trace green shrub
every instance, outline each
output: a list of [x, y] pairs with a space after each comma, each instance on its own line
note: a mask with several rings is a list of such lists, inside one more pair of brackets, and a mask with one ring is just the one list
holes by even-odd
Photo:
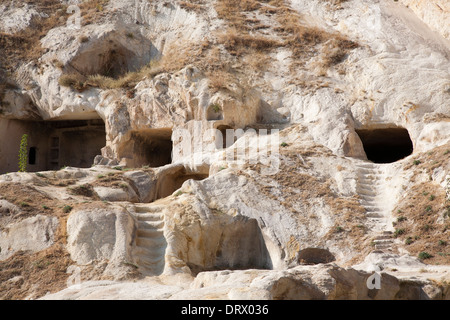
[[394, 233], [395, 238], [396, 237], [398, 236], [406, 233], [406, 230], [402, 228], [398, 229], [396, 229]]
[[418, 165], [422, 162], [419, 160], [415, 160], [413, 161], [414, 165]]
[[69, 205], [65, 205], [63, 208], [63, 212], [65, 213], [69, 213], [73, 208], [73, 207]]
[[432, 255], [426, 252], [423, 251], [418, 254], [419, 259], [423, 260], [428, 259], [432, 257]]
[[210, 109], [211, 107], [212, 109], [215, 113], [219, 113], [221, 109], [220, 105], [216, 103], [214, 103], [210, 105]]

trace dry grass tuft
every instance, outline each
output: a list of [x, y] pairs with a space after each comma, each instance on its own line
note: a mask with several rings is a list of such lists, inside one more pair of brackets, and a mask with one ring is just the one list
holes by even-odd
[[84, 0], [82, 4], [80, 6], [82, 22], [81, 22], [83, 26], [98, 22], [99, 19], [106, 16], [105, 7], [108, 4], [109, 0]]
[[192, 11], [198, 13], [203, 12], [205, 9], [205, 4], [203, 0], [192, 0], [188, 1], [181, 1], [179, 2], [179, 6], [185, 10], [190, 11]]
[[92, 87], [104, 89], [132, 88], [146, 77], [152, 78], [156, 75], [163, 71], [157, 62], [152, 62], [135, 72], [129, 72], [118, 78], [114, 78], [102, 75], [89, 75], [87, 76], [76, 73], [65, 74], [60, 77], [58, 82], [61, 86], [70, 87], [79, 91], [82, 91]]
[[253, 0], [219, 0], [216, 2], [215, 9], [219, 18], [225, 20], [230, 27], [236, 29], [240, 31], [244, 31], [249, 30], [245, 22], [246, 18], [244, 13], [254, 11], [260, 8], [261, 5], [259, 1]]
[[223, 44], [230, 54], [239, 56], [246, 52], [256, 51], [259, 52], [269, 50], [281, 46], [281, 43], [275, 40], [269, 38], [265, 36], [257, 35], [251, 35], [244, 33], [239, 32], [238, 29], [230, 28], [226, 33], [219, 35], [219, 42]]
[[[281, 47], [289, 48], [292, 53], [292, 60], [291, 71], [296, 72], [299, 67], [304, 67], [308, 61], [312, 61], [312, 66], [319, 66], [320, 74], [325, 75], [328, 69], [344, 61], [351, 50], [357, 48], [358, 44], [341, 34], [329, 32], [317, 27], [309, 26], [304, 24], [299, 14], [290, 8], [284, 0], [262, 1], [253, 0], [249, 1], [218, 0], [215, 7], [219, 17], [227, 22], [229, 27], [226, 31], [218, 36], [218, 42], [223, 45], [231, 55], [243, 58], [258, 53], [260, 62], [268, 59], [260, 59], [262, 54], [269, 56], [271, 50]], [[246, 14], [256, 10], [276, 20], [277, 24], [273, 29], [272, 38], [256, 32], [257, 30], [269, 28], [258, 23], [258, 19], [252, 19]], [[255, 63], [249, 66], [259, 65]]]

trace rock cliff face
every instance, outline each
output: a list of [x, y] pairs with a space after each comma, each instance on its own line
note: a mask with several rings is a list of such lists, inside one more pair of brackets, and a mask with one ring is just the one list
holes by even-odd
[[[0, 287], [6, 299], [42, 298], [59, 299], [119, 298], [190, 299], [448, 299], [450, 270], [449, 234], [450, 226], [450, 47], [447, 1], [418, 1], [232, 0], [174, 1], [121, 0], [17, 2], [0, 1], [0, 139], [0, 271]], [[30, 270], [45, 256], [58, 268], [51, 287], [39, 272], [14, 277], [17, 261]], [[27, 133], [27, 172], [17, 172], [20, 138]], [[381, 290], [368, 289], [367, 280], [375, 271], [381, 274]]]

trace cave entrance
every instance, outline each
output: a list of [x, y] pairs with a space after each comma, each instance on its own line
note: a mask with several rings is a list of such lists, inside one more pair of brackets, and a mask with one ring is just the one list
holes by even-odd
[[18, 150], [21, 138], [23, 134], [28, 134], [28, 151], [27, 149], [28, 161], [26, 171], [33, 172], [51, 170], [58, 170], [64, 166], [69, 166], [83, 168], [91, 167], [96, 156], [101, 154], [101, 150], [106, 144], [106, 135], [104, 122], [100, 119], [84, 120], [42, 121], [28, 121], [0, 119], [0, 135], [1, 139], [0, 148], [0, 173], [13, 172], [18, 170]]
[[369, 129], [360, 129], [356, 131], [361, 140], [368, 159], [369, 160], [375, 163], [390, 163], [395, 162], [404, 158], [413, 153], [413, 144], [407, 130], [404, 128], [395, 127], [397, 128]]
[[195, 172], [187, 172], [186, 168], [182, 167], [163, 175], [158, 181], [156, 199], [164, 198], [169, 196], [173, 194], [176, 190], [180, 188], [184, 182], [190, 179], [197, 180], [202, 180], [208, 178], [209, 174], [205, 173]]
[[164, 128], [162, 129], [149, 129], [132, 132], [132, 140], [134, 144], [133, 154], [134, 166], [138, 167], [142, 166], [159, 167], [172, 163], [172, 152], [173, 144], [171, 139], [172, 133], [172, 128]]
[[99, 46], [94, 46], [89, 50], [87, 50], [74, 58], [67, 67], [70, 72], [76, 72], [85, 76], [92, 75], [100, 75], [116, 79], [131, 71], [135, 71], [138, 67], [133, 64], [135, 58], [135, 54], [123, 46], [111, 41]]

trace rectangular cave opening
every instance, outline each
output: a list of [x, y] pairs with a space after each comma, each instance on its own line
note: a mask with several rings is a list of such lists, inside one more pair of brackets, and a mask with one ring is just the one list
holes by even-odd
[[182, 186], [184, 182], [190, 179], [197, 180], [201, 180], [205, 179], [209, 177], [209, 173], [197, 172], [188, 172], [185, 168], [181, 168], [169, 173], [164, 175], [158, 180], [156, 196], [156, 199], [159, 199], [167, 197], [171, 195]]
[[369, 160], [375, 163], [391, 163], [402, 159], [413, 153], [413, 143], [407, 130], [407, 129], [399, 127], [392, 127], [390, 128], [368, 129], [363, 129], [355, 130], [361, 140], [368, 159]]
[[27, 164], [26, 171], [33, 172], [52, 170], [58, 170], [65, 166], [84, 168], [91, 167], [96, 156], [101, 154], [101, 150], [106, 144], [106, 135], [104, 122], [100, 119], [84, 120], [42, 121], [29, 121], [0, 119], [0, 173], [14, 172], [18, 171], [18, 163], [20, 142], [23, 135], [27, 133]]
[[131, 139], [133, 143], [133, 162], [135, 167], [148, 166], [154, 168], [163, 166], [172, 163], [172, 152], [173, 144], [171, 139], [172, 135], [172, 128], [163, 128], [161, 129], [149, 129], [136, 131], [132, 133]]

